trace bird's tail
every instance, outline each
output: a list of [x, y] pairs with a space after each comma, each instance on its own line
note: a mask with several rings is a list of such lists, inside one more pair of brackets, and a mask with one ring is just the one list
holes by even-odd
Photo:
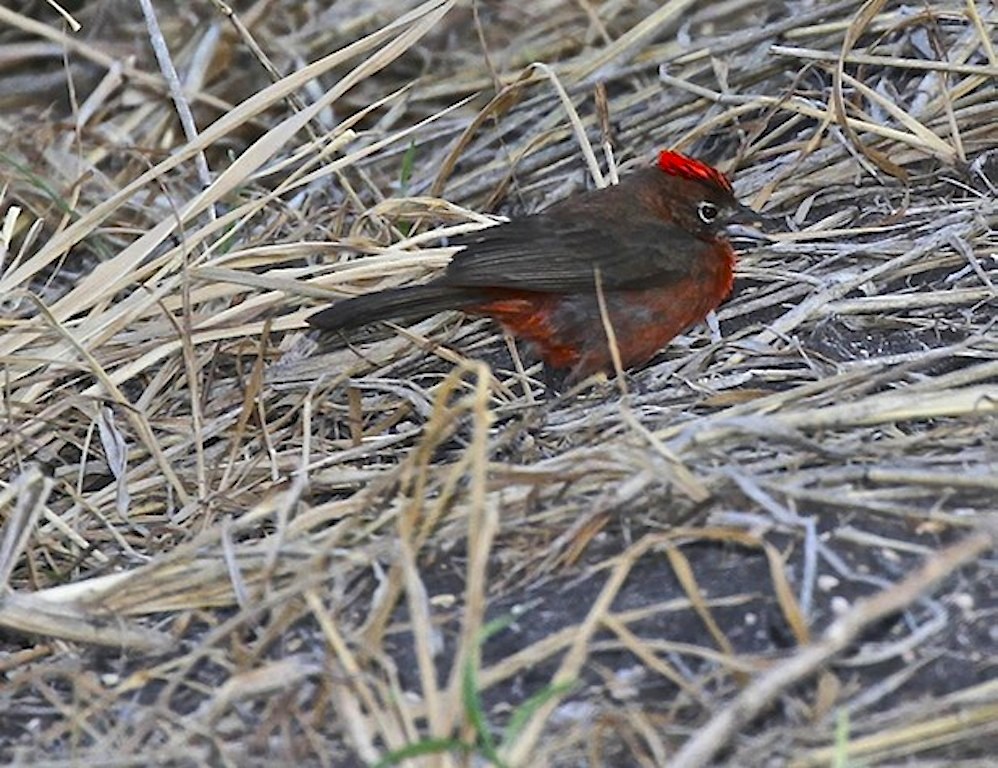
[[404, 321], [424, 318], [445, 310], [460, 309], [482, 302], [483, 297], [480, 289], [464, 288], [430, 283], [428, 284], [389, 289], [347, 299], [337, 303], [308, 317], [307, 321], [311, 326], [328, 331], [356, 329], [374, 322], [389, 320]]

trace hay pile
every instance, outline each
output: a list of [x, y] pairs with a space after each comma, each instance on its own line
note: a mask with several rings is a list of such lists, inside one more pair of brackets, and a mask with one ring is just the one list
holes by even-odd
[[[998, 403], [998, 213], [998, 15], [989, 3], [789, 2], [429, 2], [247, 3], [154, 3], [161, 41], [133, 4], [98, 0], [62, 5], [79, 32], [48, 3], [19, 1], [0, 9], [0, 355], [2, 375], [0, 594], [0, 758], [35, 765], [459, 765], [829, 765], [862, 764], [984, 765], [998, 746], [993, 587]], [[740, 197], [783, 224], [772, 244], [744, 247], [734, 297], [719, 311], [720, 335], [697, 326], [627, 379], [552, 392], [528, 350], [511, 350], [489, 322], [444, 315], [345, 345], [307, 338], [303, 318], [330, 299], [426, 278], [450, 257], [440, 237], [562, 198], [618, 166], [623, 173], [672, 145], [732, 171]], [[606, 120], [595, 106], [598, 83], [607, 88]]]

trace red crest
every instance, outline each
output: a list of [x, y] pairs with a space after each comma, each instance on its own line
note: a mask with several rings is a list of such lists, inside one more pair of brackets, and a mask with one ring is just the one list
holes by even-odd
[[682, 154], [674, 151], [665, 150], [660, 152], [657, 165], [664, 172], [670, 175], [677, 176], [691, 180], [700, 181], [716, 185], [727, 191], [732, 193], [732, 186], [730, 180], [721, 172], [706, 164]]

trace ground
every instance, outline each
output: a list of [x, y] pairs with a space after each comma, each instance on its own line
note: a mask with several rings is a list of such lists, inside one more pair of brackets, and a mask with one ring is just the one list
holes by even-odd
[[[990, 765], [998, 746], [995, 560], [998, 256], [995, 9], [986, 3], [801, 2], [429, 2], [247, 3], [151, 3], [163, 42], [137, 3], [21, 1], [0, 8], [0, 340], [4, 425], [0, 437], [0, 759], [6, 764], [696, 766]], [[372, 328], [346, 339], [315, 335], [304, 322], [316, 308], [349, 295], [425, 279], [448, 262], [447, 237], [504, 215], [523, 215], [648, 162], [666, 146], [693, 154], [731, 174], [739, 198], [768, 217], [769, 241], [739, 240], [735, 291], [717, 312], [717, 329], [694, 326], [638, 371], [569, 386], [486, 320], [445, 313], [408, 326]]]

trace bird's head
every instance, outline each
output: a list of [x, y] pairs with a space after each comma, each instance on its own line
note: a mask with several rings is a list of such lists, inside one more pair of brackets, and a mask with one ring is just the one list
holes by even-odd
[[666, 150], [658, 154], [657, 169], [661, 174], [656, 185], [659, 201], [656, 206], [663, 217], [668, 218], [690, 232], [704, 239], [711, 239], [729, 234], [729, 228], [762, 223], [763, 219], [757, 212], [739, 202], [735, 196], [731, 183], [727, 176], [718, 170], [702, 162], [677, 152]]

